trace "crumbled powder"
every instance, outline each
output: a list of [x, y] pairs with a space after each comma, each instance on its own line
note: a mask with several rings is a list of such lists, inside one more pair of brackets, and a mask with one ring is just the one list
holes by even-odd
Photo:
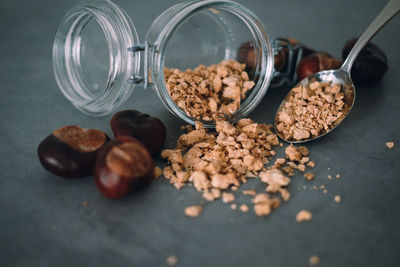
[[313, 255], [309, 258], [308, 262], [310, 266], [317, 266], [320, 262], [320, 257], [317, 255]]
[[173, 266], [177, 264], [178, 260], [178, 258], [174, 255], [170, 255], [166, 260], [166, 264], [170, 266]]
[[203, 210], [201, 206], [197, 205], [193, 205], [195, 206], [189, 206], [185, 208], [185, 215], [189, 217], [197, 217], [201, 214]]
[[395, 144], [394, 142], [386, 142], [386, 147], [389, 149], [393, 148]]
[[328, 193], [328, 190], [327, 189], [323, 189], [323, 193], [326, 194]]
[[332, 175], [328, 175], [328, 177], [327, 175], [328, 179], [332, 179]]
[[304, 174], [304, 177], [307, 179], [305, 180], [309, 180], [309, 181], [314, 179], [315, 175], [311, 173], [308, 173]]
[[246, 65], [233, 60], [224, 60], [221, 63], [209, 66], [200, 65], [196, 68], [183, 71], [171, 68], [164, 67], [164, 77], [167, 90], [172, 99], [188, 116], [198, 120], [210, 121], [236, 112], [240, 107], [241, 101], [245, 99], [248, 92], [254, 87], [255, 83], [249, 80], [248, 73], [245, 71]]
[[341, 202], [341, 196], [339, 195], [335, 195], [334, 197], [334, 201], [337, 203]]
[[[207, 201], [214, 201], [222, 197], [222, 202], [231, 203], [235, 200], [234, 194], [225, 191], [230, 190], [235, 191], [250, 178], [259, 178], [261, 182], [266, 183], [266, 193], [258, 194], [254, 189], [244, 190], [242, 194], [254, 196], [253, 201], [255, 214], [259, 216], [268, 216], [272, 210], [280, 205], [281, 200], [287, 202], [290, 198], [288, 187], [291, 181], [289, 177], [294, 175], [295, 170], [306, 172], [307, 165], [310, 161], [308, 148], [302, 146], [296, 147], [292, 145], [287, 146], [285, 150], [287, 158], [277, 158], [274, 162], [272, 157], [277, 153], [272, 149], [280, 143], [271, 125], [256, 123], [249, 118], [239, 120], [235, 126], [225, 121], [216, 121], [215, 132], [204, 128], [198, 121], [194, 127], [182, 127], [189, 132], [183, 134], [178, 138], [176, 149], [164, 149], [160, 156], [167, 160], [168, 164], [162, 172], [166, 179], [178, 189], [190, 184], [198, 191], [202, 193], [203, 198]], [[202, 206], [193, 206], [185, 208], [185, 214], [190, 217], [195, 217], [202, 213]], [[238, 207], [243, 212], [247, 212], [250, 208], [244, 204]], [[266, 169], [264, 165], [271, 161], [275, 163]], [[231, 208], [235, 209], [239, 206], [232, 203]], [[304, 175], [314, 177], [310, 172]], [[280, 198], [273, 195], [279, 194]]]
[[232, 210], [236, 210], [237, 208], [237, 204], [233, 203], [233, 205], [232, 203], [230, 207]]
[[310, 161], [306, 164], [309, 168], [310, 167], [314, 168], [316, 164], [315, 163], [314, 161]]
[[249, 208], [246, 204], [244, 204], [240, 205], [240, 209], [239, 207], [240, 211], [241, 211], [245, 213], [248, 212]]
[[339, 179], [341, 178], [341, 175], [340, 174], [336, 174], [336, 178]]
[[248, 189], [250, 190], [244, 190], [243, 193], [245, 195], [255, 196], [256, 194], [256, 190], [252, 189]]
[[276, 117], [277, 127], [277, 131], [282, 134], [285, 140], [293, 140], [297, 141], [315, 137], [325, 133], [342, 121], [351, 107], [345, 103], [342, 85], [338, 84], [332, 84], [331, 82], [321, 83], [317, 81], [311, 81], [307, 86], [300, 85], [292, 89], [291, 93], [289, 94], [281, 111], [278, 112]]
[[84, 206], [88, 206], [88, 201], [83, 201], [82, 204]]
[[154, 175], [156, 179], [160, 177], [162, 174], [163, 172], [157, 165], [154, 170]]
[[231, 193], [223, 192], [222, 195], [222, 201], [225, 203], [230, 203], [234, 201], [235, 199], [235, 197], [233, 193]]
[[277, 198], [270, 198], [269, 194], [261, 193], [255, 196], [252, 201], [254, 204], [254, 210], [257, 216], [266, 216], [270, 214], [272, 210], [273, 209], [279, 207], [280, 203], [279, 199]]
[[308, 221], [312, 219], [312, 213], [310, 211], [306, 210], [301, 210], [301, 212], [300, 210], [296, 216], [296, 220], [297, 222], [301, 222]]

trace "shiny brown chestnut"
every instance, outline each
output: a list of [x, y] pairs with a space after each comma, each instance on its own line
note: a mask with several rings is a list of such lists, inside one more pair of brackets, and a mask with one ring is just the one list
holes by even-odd
[[320, 71], [333, 69], [337, 69], [342, 65], [342, 61], [337, 59], [333, 57], [329, 54], [324, 52], [319, 52], [317, 53], [313, 53], [302, 59], [299, 63], [296, 70], [297, 75], [299, 80], [301, 80], [314, 74]]
[[59, 176], [69, 178], [73, 178], [87, 176], [93, 173], [93, 169], [97, 154], [99, 151], [109, 140], [108, 136], [104, 133], [98, 130], [92, 129], [85, 129], [75, 125], [62, 127], [54, 131], [39, 144], [37, 152], [41, 163], [44, 168], [50, 172]]
[[107, 143], [100, 151], [96, 160], [94, 173], [96, 186], [101, 193], [107, 197], [112, 198], [121, 198], [129, 194], [130, 192], [138, 190], [150, 184], [150, 183], [154, 178], [154, 171], [155, 165], [152, 157], [148, 150], [141, 142], [134, 138], [127, 136], [120, 136], [115, 139]]
[[[379, 47], [372, 43], [368, 43], [361, 51], [356, 58], [353, 64], [351, 71], [352, 80], [358, 84], [372, 84], [378, 82], [383, 76], [386, 72], [388, 68], [388, 62], [387, 58], [385, 54]], [[343, 48], [342, 53], [342, 58], [345, 59], [350, 52], [356, 42], [357, 42], [358, 38], [353, 38], [348, 40]]]
[[117, 113], [112, 117], [110, 121], [111, 127], [115, 137], [124, 136], [130, 136], [135, 138], [142, 142], [148, 149], [152, 155], [158, 154], [162, 149], [164, 145], [166, 136], [166, 129], [163, 123], [159, 119], [135, 110], [124, 110]]

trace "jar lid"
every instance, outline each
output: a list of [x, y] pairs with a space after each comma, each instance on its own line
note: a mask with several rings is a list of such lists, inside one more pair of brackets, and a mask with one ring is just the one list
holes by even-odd
[[58, 85], [63, 93], [73, 105], [86, 114], [100, 116], [108, 114], [124, 103], [133, 91], [135, 84], [128, 81], [132, 78], [138, 77], [140, 68], [140, 53], [132, 53], [128, 49], [139, 43], [137, 32], [129, 17], [120, 7], [108, 0], [89, 0], [82, 3], [67, 12], [58, 28], [53, 47], [53, 55], [54, 71]]

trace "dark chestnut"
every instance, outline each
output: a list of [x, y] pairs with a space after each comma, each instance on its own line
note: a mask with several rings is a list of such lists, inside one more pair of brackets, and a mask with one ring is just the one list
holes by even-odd
[[[372, 43], [368, 43], [361, 51], [358, 55], [353, 64], [351, 71], [352, 80], [356, 83], [361, 84], [372, 84], [377, 82], [381, 79], [388, 69], [388, 65], [387, 58], [385, 54], [379, 47]], [[358, 39], [354, 38], [347, 41], [342, 51], [342, 58], [345, 59], [350, 52], [353, 47]]]
[[99, 153], [96, 161], [94, 175], [97, 188], [104, 196], [111, 198], [121, 198], [134, 191], [144, 187], [149, 184], [154, 178], [154, 171], [155, 165], [152, 157], [148, 150], [141, 142], [134, 138], [127, 136], [120, 136], [109, 142], [103, 147]]
[[110, 124], [115, 137], [122, 136], [130, 136], [135, 138], [142, 142], [148, 149], [152, 155], [158, 154], [162, 149], [164, 145], [166, 136], [166, 129], [163, 123], [159, 119], [135, 110], [124, 110], [115, 114], [111, 119]]
[[87, 129], [77, 126], [65, 126], [54, 131], [40, 143], [37, 152], [42, 166], [47, 170], [59, 176], [66, 177], [82, 177], [92, 174], [95, 161], [97, 154], [100, 149], [109, 139], [106, 134], [98, 130], [92, 129]]
[[320, 71], [333, 69], [337, 69], [342, 65], [342, 61], [337, 59], [333, 57], [329, 54], [324, 52], [320, 52], [316, 53], [313, 53], [302, 59], [299, 63], [296, 70], [297, 75], [299, 80], [301, 80], [311, 75]]
[[257, 62], [257, 54], [252, 42], [248, 41], [240, 45], [238, 50], [236, 58], [238, 62], [243, 63], [246, 65], [246, 70], [249, 74], [250, 75], [254, 72]]

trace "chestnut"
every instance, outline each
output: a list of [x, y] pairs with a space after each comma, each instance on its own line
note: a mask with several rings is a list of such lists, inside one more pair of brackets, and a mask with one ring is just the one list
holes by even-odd
[[163, 123], [159, 119], [135, 110], [123, 110], [113, 115], [110, 121], [111, 127], [115, 137], [124, 136], [130, 136], [135, 138], [142, 142], [148, 149], [152, 155], [158, 154], [162, 149], [164, 145], [166, 137], [166, 129]]
[[85, 129], [81, 127], [72, 125], [73, 126], [68, 126], [62, 127], [54, 131], [39, 144], [37, 152], [42, 166], [47, 170], [52, 173], [62, 177], [80, 177], [87, 176], [93, 173], [93, 169], [97, 154], [101, 147], [103, 147], [109, 140], [108, 136], [101, 131], [93, 129]]
[[115, 139], [107, 143], [100, 151], [96, 160], [94, 173], [96, 186], [101, 193], [107, 197], [112, 198], [122, 198], [131, 192], [142, 188], [148, 185], [154, 178], [154, 174], [155, 164], [151, 155], [147, 148], [142, 143], [136, 139], [128, 136], [120, 136]]
[[319, 52], [317, 53], [313, 53], [307, 56], [300, 61], [297, 67], [296, 71], [299, 81], [311, 75], [320, 71], [333, 69], [337, 69], [342, 65], [342, 61], [333, 57], [329, 54], [324, 52]]
[[[379, 47], [372, 43], [368, 43], [360, 52], [356, 58], [353, 64], [351, 71], [351, 75], [354, 82], [360, 84], [372, 84], [377, 82], [381, 79], [388, 69], [388, 65], [387, 58], [385, 54]], [[352, 39], [348, 40], [343, 48], [342, 52], [342, 56], [343, 60], [347, 57], [354, 45], [358, 39], [353, 37]]]
[[[239, 48], [237, 54], [237, 61], [241, 62], [246, 64], [246, 71], [250, 74], [253, 72], [256, 66], [256, 52], [254, 47], [252, 43], [249, 41], [242, 44]], [[277, 71], [282, 71], [286, 66], [289, 52], [287, 48], [279, 50], [274, 59], [274, 66]], [[299, 42], [299, 41], [292, 37], [288, 37], [287, 39], [289, 43], [293, 46], [299, 46], [302, 50], [302, 58], [307, 56], [312, 53], [315, 53], [315, 50], [312, 49]], [[295, 50], [294, 57], [296, 60], [298, 50]]]

